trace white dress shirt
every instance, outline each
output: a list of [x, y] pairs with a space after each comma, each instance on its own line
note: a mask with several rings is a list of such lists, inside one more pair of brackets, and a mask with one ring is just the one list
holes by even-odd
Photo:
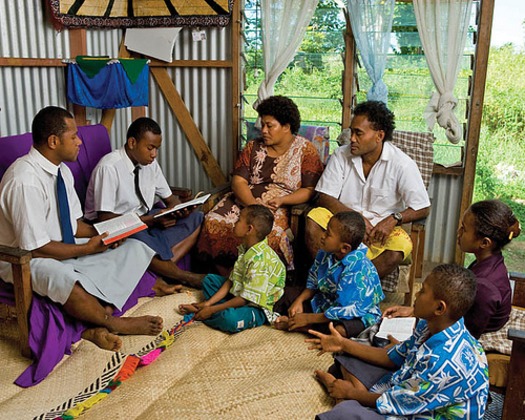
[[[135, 166], [127, 155], [125, 149], [121, 148], [108, 154], [103, 157], [92, 172], [86, 196], [85, 211], [87, 219], [94, 220], [97, 216], [97, 212], [109, 212], [117, 214], [122, 214], [135, 211], [140, 216], [146, 214], [148, 210], [141, 202], [136, 193], [134, 183], [134, 170]], [[139, 172], [140, 190], [150, 210], [159, 196], [164, 199], [173, 194], [156, 159], [152, 164], [142, 166]]]
[[381, 156], [371, 169], [367, 178], [364, 174], [361, 156], [353, 156], [349, 145], [342, 146], [333, 153], [315, 189], [337, 199], [343, 204], [360, 213], [374, 225], [393, 213], [402, 211], [409, 207], [416, 211], [430, 206], [430, 201], [419, 170], [415, 162], [398, 148], [389, 141], [384, 141]]

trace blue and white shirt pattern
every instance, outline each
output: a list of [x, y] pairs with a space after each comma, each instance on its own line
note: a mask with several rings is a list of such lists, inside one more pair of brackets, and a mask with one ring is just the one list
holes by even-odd
[[318, 252], [315, 260], [309, 272], [306, 287], [317, 292], [311, 302], [314, 313], [323, 313], [329, 320], [345, 320], [360, 318], [366, 327], [375, 324], [381, 317], [379, 304], [384, 298], [377, 270], [371, 261], [366, 257], [367, 247], [361, 244], [357, 249], [349, 253], [341, 260], [336, 259], [333, 254], [322, 250]]
[[386, 415], [388, 419], [471, 419], [483, 419], [489, 388], [487, 361], [482, 347], [465, 328], [463, 318], [448, 328], [431, 336], [426, 320], [420, 320], [417, 325], [414, 334], [406, 341], [391, 348], [388, 353], [389, 358], [401, 368], [391, 375], [385, 377], [372, 387], [369, 391], [382, 393], [376, 404], [379, 412]]

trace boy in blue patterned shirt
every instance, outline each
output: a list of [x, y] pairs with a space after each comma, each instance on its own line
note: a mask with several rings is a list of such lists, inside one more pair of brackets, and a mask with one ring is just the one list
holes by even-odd
[[288, 315], [277, 318], [275, 328], [291, 331], [305, 331], [311, 328], [328, 333], [328, 323], [332, 321], [336, 322], [336, 329], [345, 337], [355, 337], [367, 327], [379, 321], [381, 314], [379, 304], [384, 298], [378, 274], [374, 265], [366, 256], [367, 248], [362, 243], [366, 230], [365, 223], [361, 215], [353, 211], [336, 213], [331, 219], [321, 240], [321, 248], [309, 272], [306, 287], [293, 301], [288, 310]]
[[420, 319], [412, 336], [407, 340], [388, 349], [371, 347], [343, 338], [331, 325], [331, 336], [311, 331], [317, 338], [305, 340], [313, 344], [309, 349], [319, 349], [320, 353], [345, 351], [346, 355], [335, 355], [335, 363], [328, 372], [316, 371], [315, 374], [338, 404], [330, 411], [317, 416], [319, 420], [400, 418], [407, 419], [481, 419], [484, 413], [488, 394], [488, 370], [486, 357], [481, 346], [464, 327], [463, 317], [474, 301], [476, 293], [476, 279], [469, 270], [454, 264], [445, 264], [435, 268], [424, 282], [414, 304], [414, 315]]
[[274, 217], [272, 213], [266, 206], [256, 204], [247, 206], [241, 210], [240, 216], [234, 227], [234, 234], [242, 240], [239, 250], [238, 257], [228, 278], [214, 274], [209, 274], [203, 279], [202, 286], [204, 296], [206, 300], [202, 302], [179, 305], [179, 313], [193, 313], [196, 320], [202, 321], [209, 326], [226, 332], [235, 333], [250, 328], [256, 327], [268, 322], [272, 322], [274, 317], [273, 308], [275, 302], [282, 296], [286, 278], [286, 270], [283, 263], [275, 252], [268, 244], [266, 237], [272, 230]]

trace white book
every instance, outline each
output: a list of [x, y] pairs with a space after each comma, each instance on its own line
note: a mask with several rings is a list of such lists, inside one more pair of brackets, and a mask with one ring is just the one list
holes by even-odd
[[110, 233], [107, 237], [103, 239], [104, 244], [108, 245], [119, 240], [132, 235], [147, 228], [147, 224], [143, 223], [136, 213], [128, 213], [102, 222], [96, 223], [93, 225], [99, 234], [106, 232]]
[[206, 194], [201, 196], [200, 196], [192, 200], [181, 203], [167, 210], [157, 214], [153, 216], [156, 218], [161, 217], [188, 207], [193, 207], [198, 206], [205, 203], [209, 198], [212, 194]]
[[413, 333], [416, 324], [417, 318], [415, 317], [399, 317], [395, 318], [383, 318], [381, 322], [379, 330], [375, 336], [379, 338], [388, 339], [388, 334], [400, 341], [404, 341], [408, 339]]

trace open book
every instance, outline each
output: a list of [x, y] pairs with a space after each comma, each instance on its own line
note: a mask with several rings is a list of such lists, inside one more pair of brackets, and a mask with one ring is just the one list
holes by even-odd
[[99, 234], [109, 231], [109, 235], [103, 240], [104, 244], [108, 245], [119, 240], [127, 237], [131, 235], [147, 228], [147, 225], [140, 220], [139, 216], [135, 213], [128, 213], [93, 225]]
[[379, 330], [375, 336], [379, 338], [388, 339], [388, 335], [392, 336], [398, 340], [401, 341], [407, 340], [413, 333], [417, 318], [413, 317], [399, 317], [397, 318], [383, 318], [381, 322]]
[[193, 199], [177, 205], [167, 210], [157, 214], [153, 217], [156, 218], [161, 217], [188, 207], [192, 207], [197, 206], [203, 204], [208, 200], [211, 195], [212, 194], [206, 194]]

